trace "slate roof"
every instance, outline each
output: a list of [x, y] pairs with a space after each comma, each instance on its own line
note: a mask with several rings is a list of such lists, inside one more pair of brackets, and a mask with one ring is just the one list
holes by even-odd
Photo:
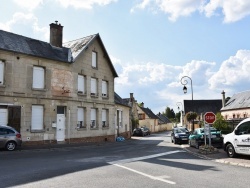
[[0, 50], [3, 50], [13, 52], [30, 55], [44, 58], [59, 61], [70, 63], [72, 62], [72, 58], [71, 56], [70, 49], [65, 47], [61, 48], [55, 47], [53, 46], [49, 43], [30, 38], [19, 35], [1, 30], [0, 31]]
[[128, 107], [130, 107], [128, 103], [125, 101], [115, 92], [114, 95], [115, 103], [121, 105]]
[[233, 95], [230, 99], [225, 105], [225, 107], [221, 108], [221, 111], [223, 111], [235, 109], [250, 108], [250, 90], [242, 92], [241, 92]]
[[158, 119], [158, 115], [157, 117], [149, 108], [140, 107], [145, 114], [147, 114], [149, 118], [154, 119]]
[[168, 118], [168, 117], [160, 113], [158, 114], [157, 115], [160, 121], [160, 123], [164, 123], [162, 124], [167, 123], [172, 123]]
[[96, 39], [99, 41], [104, 52], [106, 58], [108, 59], [110, 67], [115, 77], [118, 77], [118, 74], [117, 74], [115, 69], [109, 56], [101, 39], [100, 35], [98, 33], [93, 35], [92, 35], [78, 39], [64, 43], [63, 46], [71, 49], [73, 60], [74, 62], [78, 58], [80, 54], [85, 52], [85, 48], [86, 50], [90, 44]]
[[220, 112], [220, 110], [222, 107], [222, 99], [213, 99], [209, 100], [184, 100], [184, 112], [187, 113], [193, 111], [197, 113], [198, 114], [203, 114], [207, 112], [212, 112], [216, 114], [218, 112]]

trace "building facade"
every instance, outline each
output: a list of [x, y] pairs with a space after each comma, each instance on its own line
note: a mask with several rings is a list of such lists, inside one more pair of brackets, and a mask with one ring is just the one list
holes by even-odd
[[116, 136], [116, 127], [118, 123], [123, 127], [123, 122], [130, 121], [122, 117], [117, 121], [117, 114], [120, 110], [115, 104], [114, 97], [114, 79], [118, 76], [115, 70], [99, 35], [100, 34], [96, 34], [69, 42], [62, 45], [63, 26], [57, 23], [50, 24], [50, 43], [40, 41], [0, 30], [0, 124], [12, 126], [21, 132], [24, 144], [55, 142], [85, 142], [114, 141]]

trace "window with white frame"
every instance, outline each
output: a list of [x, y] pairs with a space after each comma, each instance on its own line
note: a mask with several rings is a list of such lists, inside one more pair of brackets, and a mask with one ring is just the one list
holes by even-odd
[[85, 90], [85, 84], [86, 86], [85, 82], [86, 78], [85, 80], [85, 76], [81, 75], [78, 75], [78, 93], [86, 94], [84, 93], [86, 93]]
[[32, 87], [35, 89], [44, 89], [45, 87], [44, 81], [45, 77], [45, 69], [42, 67], [34, 66], [33, 69], [33, 83]]
[[44, 111], [44, 107], [41, 105], [32, 105], [31, 120], [31, 130], [43, 130], [43, 121]]
[[3, 61], [0, 60], [0, 85], [3, 85], [4, 83], [4, 69], [5, 65]]
[[108, 82], [103, 80], [102, 83], [102, 97], [107, 97], [108, 95]]
[[91, 78], [91, 96], [96, 96], [97, 94], [97, 79], [95, 78]]
[[102, 127], [108, 127], [108, 110], [106, 109], [102, 109]]
[[93, 108], [91, 110], [91, 128], [96, 128], [97, 126], [97, 119], [96, 121], [97, 113], [97, 109]]
[[92, 52], [92, 66], [93, 68], [97, 68], [97, 52], [93, 51]]
[[84, 108], [80, 107], [78, 108], [77, 109], [77, 127], [80, 128], [86, 128], [85, 119], [85, 112]]

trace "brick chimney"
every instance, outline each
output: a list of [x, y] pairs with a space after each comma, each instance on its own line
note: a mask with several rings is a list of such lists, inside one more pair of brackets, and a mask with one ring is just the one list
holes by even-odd
[[56, 47], [58, 47], [62, 48], [63, 30], [63, 26], [60, 25], [62, 24], [58, 24], [58, 21], [55, 21], [55, 23], [51, 23], [50, 26], [50, 44]]
[[133, 93], [130, 93], [130, 101], [132, 102], [134, 98], [133, 95]]
[[224, 89], [221, 94], [222, 94], [222, 107], [225, 107], [225, 94]]

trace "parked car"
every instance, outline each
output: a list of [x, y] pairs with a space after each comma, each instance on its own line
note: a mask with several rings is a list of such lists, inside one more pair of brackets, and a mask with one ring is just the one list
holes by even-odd
[[21, 146], [22, 143], [21, 134], [13, 128], [9, 126], [4, 126], [0, 125], [0, 148], [3, 148], [9, 151], [13, 151], [14, 150], [19, 146]]
[[224, 136], [224, 149], [227, 153], [228, 156], [232, 158], [237, 156], [237, 154], [250, 155], [250, 118], [246, 118], [237, 125], [232, 133], [230, 133]]
[[131, 135], [136, 136], [146, 136], [147, 135], [147, 131], [143, 128], [136, 128], [133, 130], [133, 134]]
[[175, 127], [177, 128], [173, 128], [171, 134], [171, 139], [172, 143], [177, 144], [177, 143], [181, 144], [185, 142], [188, 143], [189, 136], [190, 132], [189, 133], [188, 129], [181, 127]]
[[145, 130], [143, 131], [146, 132], [146, 135], [150, 135], [151, 133], [152, 132], [148, 129], [150, 128], [144, 127], [141, 128]]
[[[197, 128], [190, 134], [189, 139], [189, 145], [192, 146], [196, 147], [198, 149], [201, 145], [205, 144], [204, 133], [204, 128]], [[213, 127], [210, 127], [211, 139], [211, 145], [215, 147], [223, 147], [223, 137], [221, 135], [221, 131], [220, 131]], [[206, 139], [206, 143], [209, 144], [209, 139], [207, 134]]]

